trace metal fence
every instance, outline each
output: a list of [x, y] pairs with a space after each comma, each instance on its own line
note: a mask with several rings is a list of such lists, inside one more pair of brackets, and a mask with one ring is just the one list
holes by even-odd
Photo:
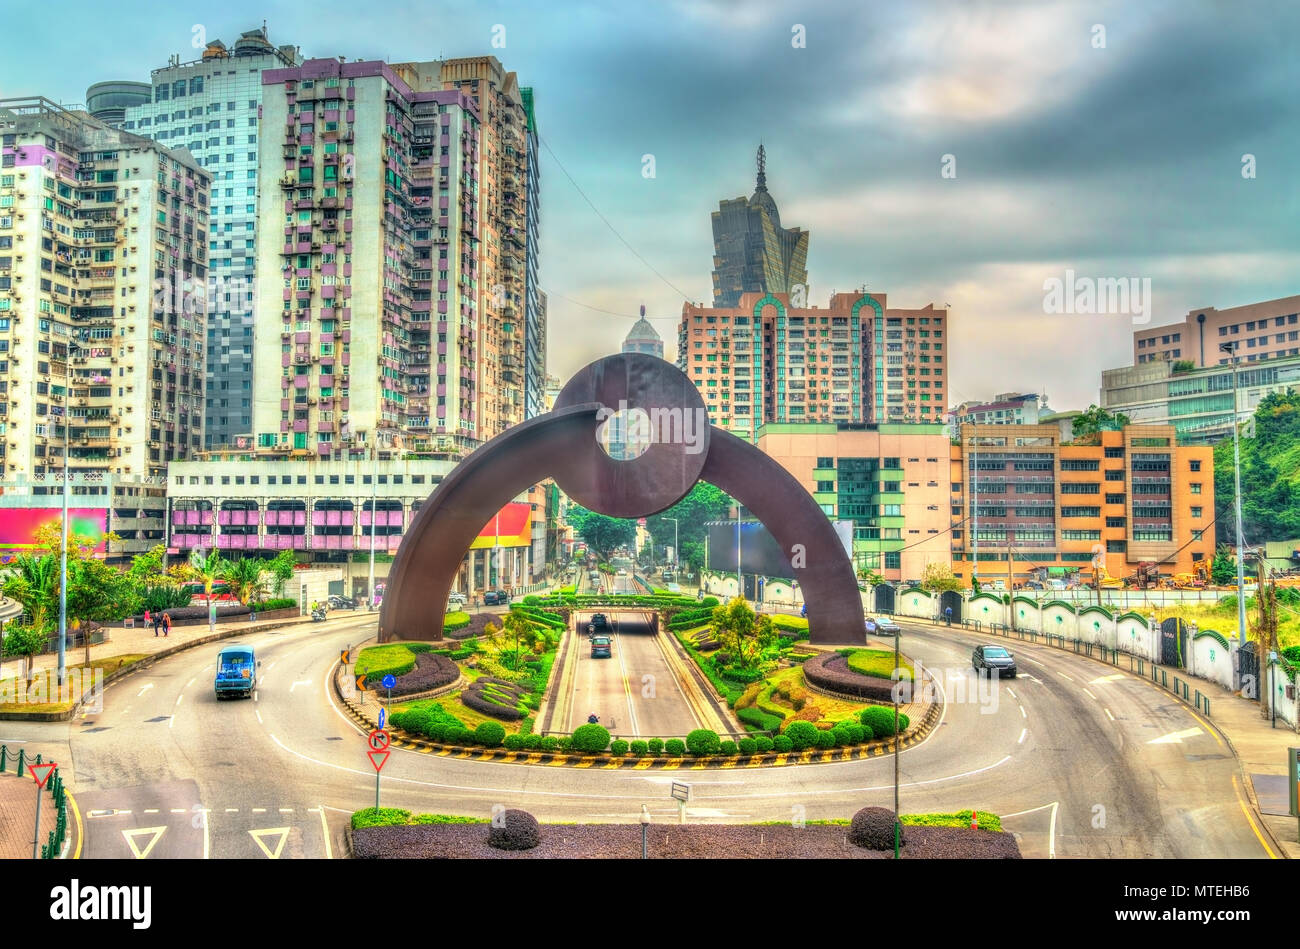
[[[56, 828], [49, 832], [47, 841], [40, 849], [40, 859], [55, 859], [59, 858], [67, 838], [68, 822], [67, 807], [67, 797], [62, 777], [57, 766], [47, 781], [41, 793], [49, 793], [56, 810]], [[4, 745], [0, 744], [0, 775], [8, 771], [9, 761], [14, 761], [16, 774], [23, 776], [29, 764], [42, 765], [42, 756], [38, 753], [32, 761], [27, 759], [25, 749], [19, 748], [16, 755]]]

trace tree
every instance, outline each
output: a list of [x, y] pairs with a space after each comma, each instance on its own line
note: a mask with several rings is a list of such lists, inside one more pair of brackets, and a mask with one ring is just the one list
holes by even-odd
[[[1254, 543], [1289, 540], [1300, 535], [1300, 393], [1271, 393], [1263, 398], [1254, 414], [1254, 437], [1240, 437], [1243, 534]], [[1228, 437], [1214, 447], [1214, 467], [1217, 538], [1235, 544], [1236, 537], [1234, 459], [1232, 439]]]
[[714, 608], [712, 615], [713, 634], [720, 644], [721, 648], [731, 656], [731, 664], [738, 669], [749, 671], [758, 668], [762, 651], [772, 645], [775, 640], [775, 633], [769, 616], [757, 617], [745, 599], [739, 596]]
[[684, 498], [668, 509], [647, 518], [647, 527], [657, 547], [680, 546], [682, 550], [674, 552], [678, 561], [685, 564], [694, 557], [693, 568], [698, 572], [704, 565], [704, 542], [708, 522], [726, 519], [735, 500], [714, 485], [702, 481], [696, 483]]
[[1112, 413], [1093, 404], [1073, 419], [1072, 426], [1073, 436], [1078, 439], [1094, 435], [1102, 431], [1114, 431], [1119, 430], [1130, 423], [1129, 417], [1122, 413]]
[[54, 556], [20, 553], [9, 563], [9, 570], [0, 589], [4, 595], [21, 604], [29, 617], [32, 626], [45, 631], [52, 628], [58, 614], [60, 567]]
[[922, 589], [932, 592], [959, 591], [963, 588], [962, 582], [956, 578], [949, 564], [938, 561], [930, 561], [924, 566], [921, 585]]
[[150, 550], [134, 556], [126, 575], [134, 581], [142, 585], [152, 586], [171, 583], [172, 579], [166, 574], [163, 565], [166, 553], [165, 545], [159, 544], [153, 546]]
[[189, 563], [180, 565], [179, 572], [183, 579], [201, 584], [204, 592], [205, 603], [210, 609], [213, 586], [221, 579], [224, 572], [223, 559], [215, 547], [205, 555], [201, 546], [192, 551]]
[[512, 668], [517, 671], [521, 665], [519, 648], [521, 640], [528, 646], [533, 638], [533, 626], [522, 614], [512, 611], [506, 614], [503, 620], [503, 635], [513, 641], [514, 657]]
[[6, 658], [16, 656], [24, 658], [23, 674], [26, 681], [30, 683], [32, 676], [32, 662], [33, 656], [42, 652], [46, 647], [48, 640], [48, 630], [33, 624], [24, 624], [14, 619], [4, 628], [1, 655]]
[[1226, 547], [1221, 546], [1216, 552], [1211, 565], [1211, 580], [1214, 585], [1224, 586], [1234, 584], [1236, 577], [1236, 565], [1235, 558]]
[[277, 597], [283, 596], [285, 584], [292, 579], [296, 565], [296, 558], [292, 550], [282, 550], [273, 558], [265, 562], [266, 568], [272, 573], [274, 580], [274, 590]]
[[243, 558], [235, 561], [226, 560], [222, 561], [221, 580], [226, 583], [229, 590], [243, 605], [250, 605], [264, 596], [267, 585], [261, 576], [266, 562], [259, 558]]
[[566, 516], [569, 523], [597, 554], [600, 560], [607, 562], [618, 548], [634, 542], [636, 530], [635, 523], [631, 520], [615, 518], [588, 510], [570, 502]]

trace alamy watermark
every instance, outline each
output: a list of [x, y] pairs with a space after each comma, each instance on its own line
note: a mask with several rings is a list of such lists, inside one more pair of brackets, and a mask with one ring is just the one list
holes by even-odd
[[21, 676], [0, 680], [0, 704], [52, 704], [70, 702], [84, 702], [85, 711], [93, 713], [103, 712], [104, 672], [102, 668], [88, 669], [72, 668], [65, 670], [64, 682], [59, 685], [56, 671], [46, 670], [36, 673], [29, 682]]
[[1047, 314], [1130, 315], [1134, 325], [1150, 324], [1152, 313], [1152, 280], [1148, 277], [1078, 277], [1072, 269], [1066, 269], [1064, 280], [1056, 277], [1049, 278], [1043, 282], [1044, 297], [1043, 308]]
[[698, 454], [703, 451], [709, 421], [706, 409], [702, 407], [684, 408], [680, 406], [667, 407], [657, 406], [647, 409], [629, 406], [626, 400], [620, 400], [617, 408], [602, 405], [597, 414], [596, 440], [609, 455], [617, 460], [630, 460], [637, 457], [654, 444], [681, 444], [687, 454]]

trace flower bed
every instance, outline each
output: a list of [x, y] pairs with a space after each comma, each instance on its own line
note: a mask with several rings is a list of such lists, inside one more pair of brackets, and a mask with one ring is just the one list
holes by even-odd
[[423, 650], [414, 656], [415, 667], [408, 673], [398, 676], [391, 692], [394, 696], [407, 695], [434, 690], [455, 682], [461, 675], [458, 665], [446, 656]]
[[811, 686], [837, 694], [865, 700], [892, 702], [892, 680], [866, 676], [849, 669], [847, 657], [832, 653], [818, 656], [803, 663], [802, 668], [805, 679]]
[[460, 696], [461, 702], [471, 709], [483, 714], [508, 721], [520, 721], [530, 712], [522, 703], [529, 690], [526, 685], [516, 682], [511, 682], [486, 675], [478, 677]]

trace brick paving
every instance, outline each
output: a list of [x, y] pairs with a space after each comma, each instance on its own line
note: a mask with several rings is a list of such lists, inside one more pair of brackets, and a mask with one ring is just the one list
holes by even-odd
[[[7, 774], [0, 776], [0, 859], [28, 859], [32, 858], [36, 803], [35, 783], [29, 772], [21, 777], [13, 773], [14, 763], [9, 762]], [[56, 828], [56, 809], [48, 789], [42, 791], [40, 842], [42, 846], [47, 842], [49, 833]], [[72, 841], [71, 849], [75, 850], [75, 819], [69, 806], [69, 837]]]

